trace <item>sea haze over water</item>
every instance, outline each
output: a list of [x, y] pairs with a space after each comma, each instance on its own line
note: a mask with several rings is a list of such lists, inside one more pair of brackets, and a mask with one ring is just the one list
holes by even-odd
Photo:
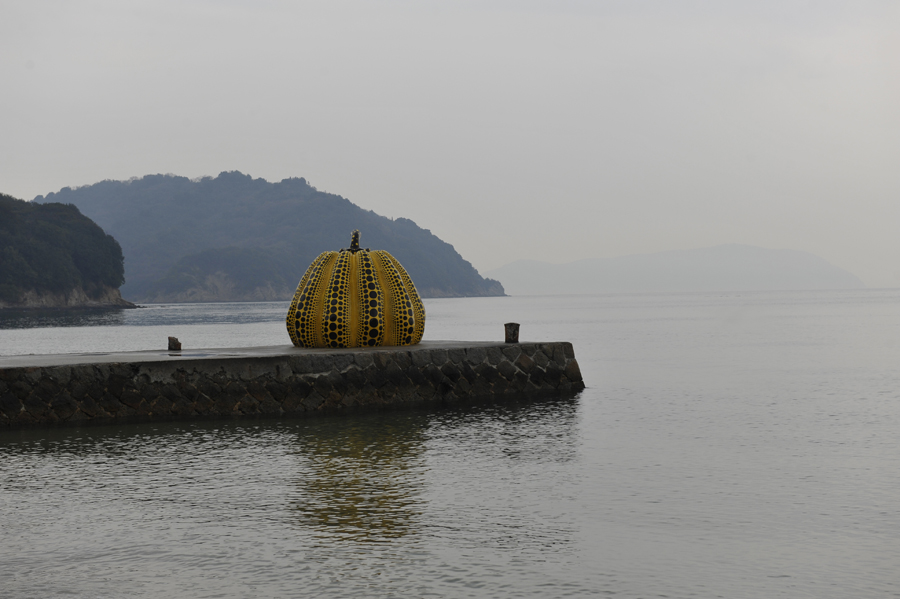
[[[520, 321], [523, 340], [572, 340], [588, 388], [575, 398], [466, 408], [424, 410], [305, 420], [255, 420], [8, 431], [0, 433], [0, 588], [4, 597], [230, 597], [359, 596], [550, 597], [608, 594], [620, 597], [900, 597], [900, 514], [896, 508], [900, 485], [900, 290], [823, 292], [517, 297], [427, 300], [427, 339], [500, 340], [503, 321]], [[188, 347], [285, 344], [284, 303], [156, 306], [106, 315], [6, 318], [0, 326], [0, 355], [161, 348], [167, 335], [178, 335]]]
[[866, 288], [861, 280], [848, 271], [838, 268], [818, 256], [794, 250], [776, 250], [737, 244], [728, 244], [714, 247], [605, 258], [586, 258], [563, 264], [553, 264], [532, 260], [519, 260], [484, 274], [499, 280], [510, 295], [578, 294], [667, 292], [672, 293], [725, 291], [808, 290], [836, 290]]

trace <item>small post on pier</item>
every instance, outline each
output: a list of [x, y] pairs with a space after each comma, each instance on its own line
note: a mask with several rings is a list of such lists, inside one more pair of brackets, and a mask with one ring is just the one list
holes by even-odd
[[181, 351], [182, 347], [180, 341], [176, 337], [168, 336], [168, 351]]
[[519, 337], [519, 331], [520, 323], [504, 323], [505, 331], [505, 343], [518, 343]]

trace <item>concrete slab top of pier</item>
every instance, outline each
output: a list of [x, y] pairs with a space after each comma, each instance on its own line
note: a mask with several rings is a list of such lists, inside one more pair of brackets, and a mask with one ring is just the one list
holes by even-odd
[[416, 345], [404, 346], [389, 346], [346, 348], [300, 348], [289, 345], [266, 346], [233, 348], [209, 348], [187, 349], [181, 351], [151, 350], [99, 353], [81, 353], [61, 354], [0, 356], [0, 369], [17, 368], [68, 366], [85, 364], [161, 362], [182, 360], [238, 359], [320, 354], [338, 354], [385, 351], [422, 351], [460, 349], [479, 347], [509, 347], [501, 342], [453, 341], [423, 341]]

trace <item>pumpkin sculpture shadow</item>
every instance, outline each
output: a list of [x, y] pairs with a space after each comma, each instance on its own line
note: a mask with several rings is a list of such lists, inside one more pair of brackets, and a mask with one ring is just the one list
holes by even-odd
[[298, 524], [331, 547], [335, 541], [368, 542], [382, 542], [404, 537], [417, 531], [422, 510], [422, 501], [425, 443], [424, 431], [428, 421], [427, 414], [415, 412], [407, 415], [389, 415], [358, 419], [341, 419], [319, 424], [301, 434], [297, 441], [296, 454], [302, 461], [295, 495], [292, 502]]
[[424, 306], [408, 273], [392, 255], [382, 250], [373, 251], [359, 247], [359, 231], [354, 231], [350, 247], [339, 251], [326, 251], [319, 255], [309, 267], [299, 284], [288, 311], [286, 322], [288, 332], [294, 345], [300, 347], [321, 347], [338, 348], [410, 345], [418, 343], [424, 334], [425, 318]]

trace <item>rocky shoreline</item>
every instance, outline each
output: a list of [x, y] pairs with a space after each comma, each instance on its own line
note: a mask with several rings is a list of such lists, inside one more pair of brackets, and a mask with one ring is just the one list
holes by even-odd
[[134, 304], [122, 298], [119, 289], [104, 286], [98, 293], [89, 294], [80, 286], [63, 293], [39, 292], [32, 290], [25, 291], [18, 302], [9, 302], [0, 300], [0, 310], [21, 310], [87, 308], [122, 308], [129, 309], [138, 307]]

